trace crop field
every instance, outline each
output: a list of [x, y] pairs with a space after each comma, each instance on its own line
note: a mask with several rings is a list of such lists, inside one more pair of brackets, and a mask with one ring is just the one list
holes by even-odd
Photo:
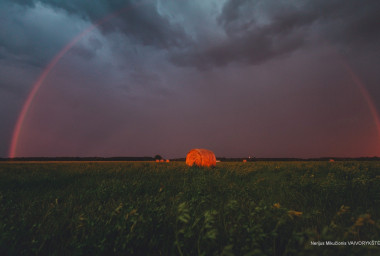
[[380, 162], [370, 161], [341, 162], [276, 162], [218, 163], [215, 168], [188, 167], [182, 162], [159, 163], [143, 162], [0, 162], [0, 255], [380, 255]]

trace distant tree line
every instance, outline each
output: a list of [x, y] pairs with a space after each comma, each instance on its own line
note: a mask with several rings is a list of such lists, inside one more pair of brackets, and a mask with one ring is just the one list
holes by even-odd
[[152, 157], [18, 157], [14, 158], [0, 158], [0, 161], [152, 161], [156, 160]]
[[[141, 157], [27, 157], [5, 158], [0, 158], [0, 161], [152, 161], [164, 159], [160, 155], [156, 155], [153, 157], [147, 157], [149, 156]], [[217, 157], [217, 160], [223, 162], [242, 162], [244, 159], [248, 162], [265, 161], [330, 161], [331, 159], [335, 161], [380, 161], [380, 157], [370, 157], [348, 158], [333, 157], [311, 158], [235, 158], [221, 157]], [[170, 161], [185, 161], [185, 158], [176, 158], [174, 159], [170, 159]]]

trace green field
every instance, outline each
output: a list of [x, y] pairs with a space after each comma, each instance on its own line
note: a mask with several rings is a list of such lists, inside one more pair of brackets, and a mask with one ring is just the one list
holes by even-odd
[[[274, 162], [218, 163], [216, 168], [208, 169], [187, 167], [183, 162], [162, 163], [140, 162], [90, 162], [0, 163], [0, 255], [226, 255], [380, 255], [380, 162]], [[367, 245], [312, 245], [311, 242], [335, 242], [366, 241]]]

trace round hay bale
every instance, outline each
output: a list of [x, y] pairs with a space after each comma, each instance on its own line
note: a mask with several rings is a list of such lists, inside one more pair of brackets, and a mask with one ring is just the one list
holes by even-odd
[[166, 159], [166, 162], [169, 163], [171, 161], [168, 159]]
[[188, 153], [186, 157], [186, 163], [189, 167], [194, 165], [204, 167], [208, 167], [215, 166], [216, 164], [216, 158], [213, 152], [209, 150], [205, 149], [193, 149], [188, 152]]
[[243, 159], [243, 163], [246, 163], [248, 161], [245, 159]]

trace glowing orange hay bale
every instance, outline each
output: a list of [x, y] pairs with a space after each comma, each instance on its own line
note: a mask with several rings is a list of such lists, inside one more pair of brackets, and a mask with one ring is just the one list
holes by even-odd
[[166, 161], [167, 163], [171, 161], [169, 160], [168, 158]]
[[246, 163], [248, 161], [245, 159], [244, 158], [243, 163]]
[[164, 159], [161, 159], [160, 162], [164, 162]]
[[335, 162], [335, 160], [334, 159], [330, 159], [329, 162]]
[[213, 152], [209, 150], [205, 149], [193, 149], [188, 152], [188, 153], [186, 157], [186, 163], [189, 167], [194, 165], [198, 166], [207, 167], [215, 166], [216, 164], [216, 158]]
[[155, 160], [157, 163], [161, 161], [158, 159]]

